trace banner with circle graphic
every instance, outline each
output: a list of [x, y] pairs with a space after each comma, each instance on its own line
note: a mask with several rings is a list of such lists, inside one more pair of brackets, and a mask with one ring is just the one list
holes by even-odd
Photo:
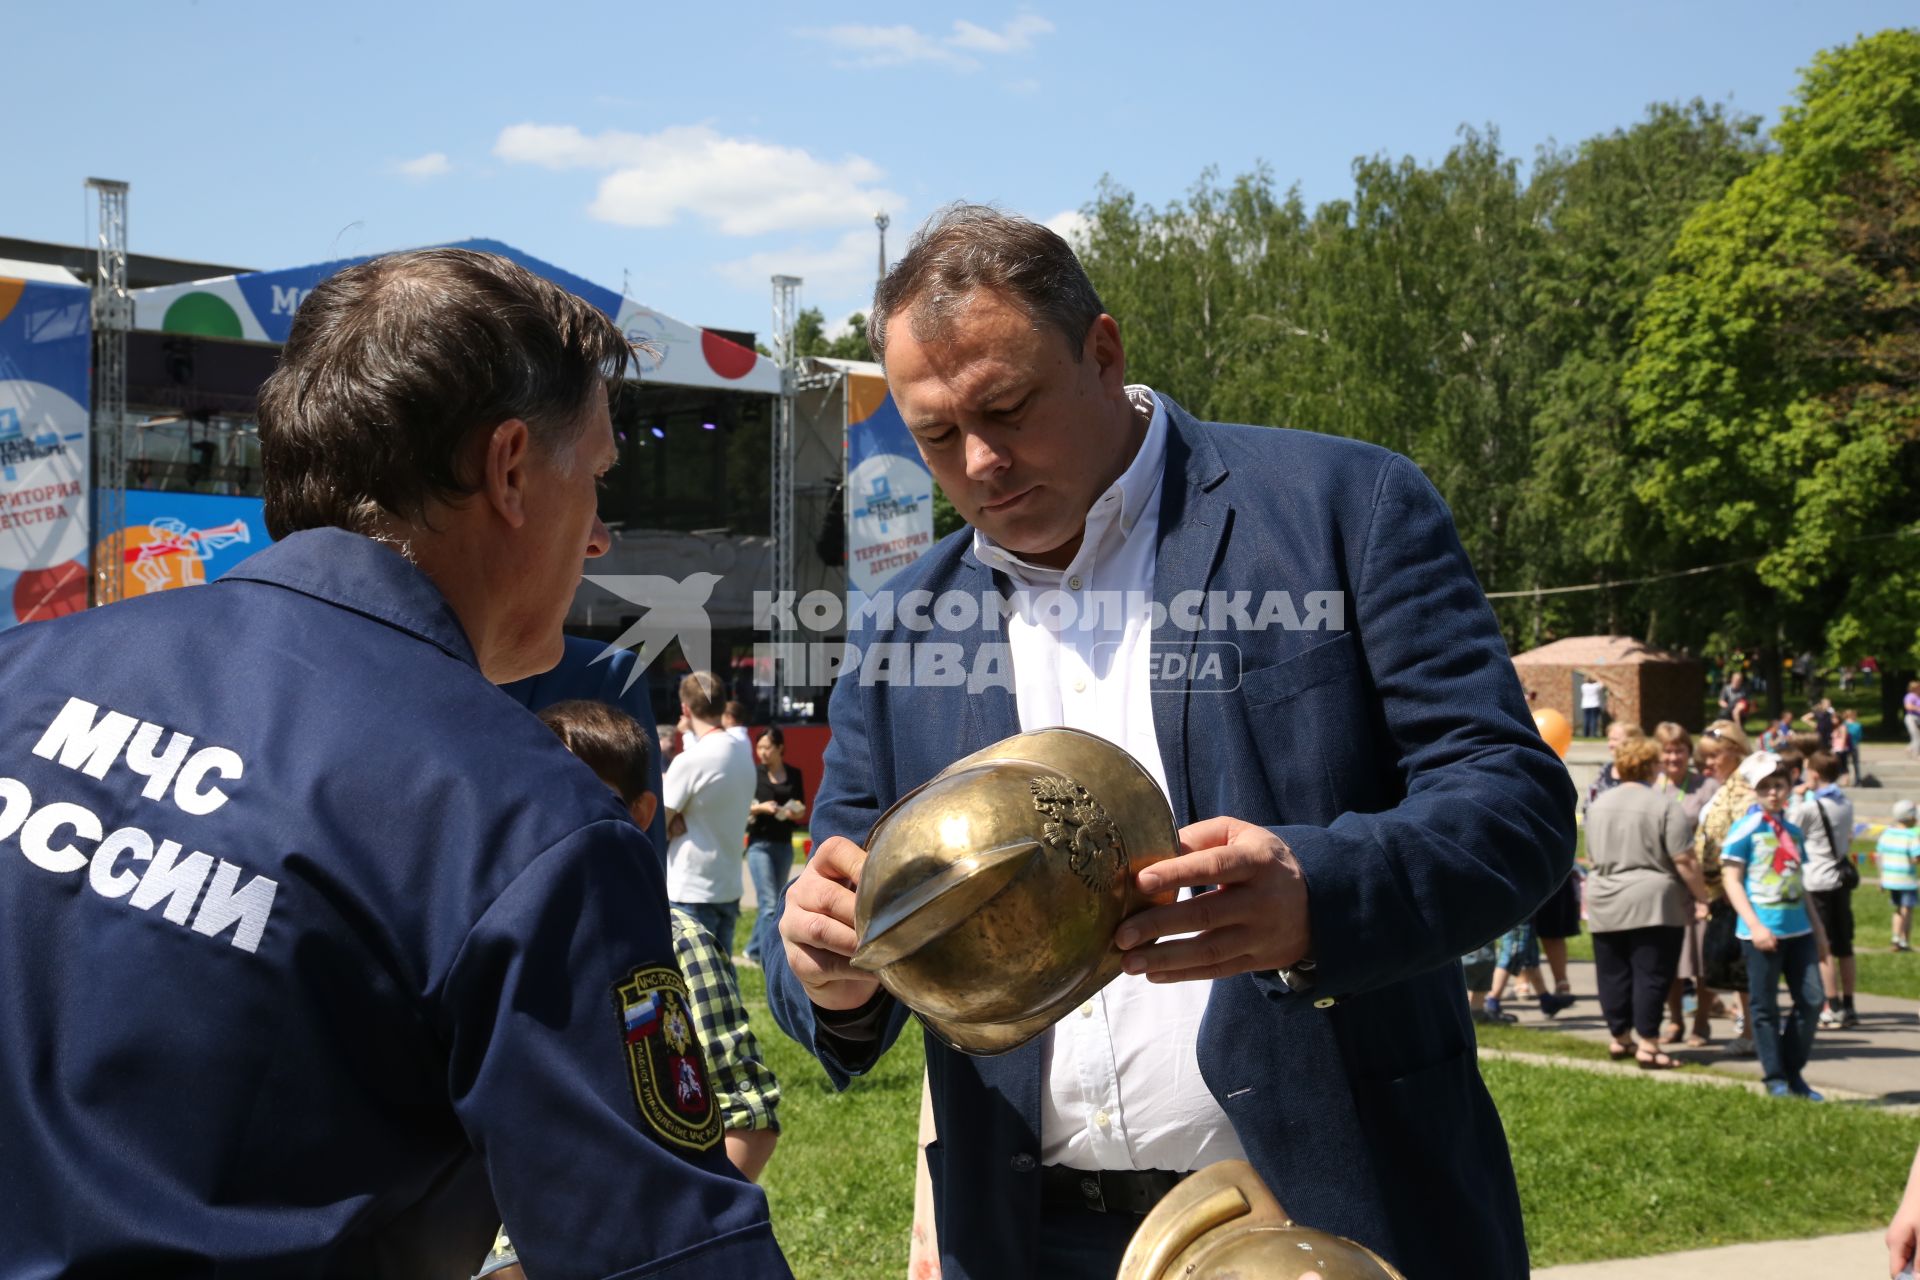
[[[500, 255], [570, 291], [610, 317], [635, 346], [634, 374], [641, 382], [779, 394], [780, 373], [772, 361], [719, 334], [680, 321], [496, 240], [472, 239], [444, 246]], [[228, 340], [284, 344], [299, 306], [317, 285], [341, 269], [369, 259], [359, 257], [272, 271], [252, 272], [187, 283], [154, 286], [133, 291], [137, 329]]]
[[[213, 581], [269, 543], [261, 499], [185, 493], [129, 490], [126, 495], [126, 532], [122, 552], [121, 599]], [[106, 555], [104, 544], [96, 548], [96, 556]]]
[[846, 376], [847, 438], [845, 505], [847, 526], [846, 555], [849, 598], [872, 593], [930, 549], [933, 543], [932, 479], [881, 376], [852, 371]]
[[88, 598], [89, 375], [91, 358], [89, 292], [83, 288], [0, 277], [0, 629], [85, 609]]

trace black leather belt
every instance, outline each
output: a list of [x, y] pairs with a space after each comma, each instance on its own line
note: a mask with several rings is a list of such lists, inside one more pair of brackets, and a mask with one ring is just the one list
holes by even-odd
[[1098, 1212], [1144, 1216], [1176, 1185], [1189, 1175], [1159, 1170], [1131, 1171], [1090, 1171], [1061, 1166], [1044, 1166], [1041, 1171], [1042, 1201], [1048, 1207], [1074, 1207]]

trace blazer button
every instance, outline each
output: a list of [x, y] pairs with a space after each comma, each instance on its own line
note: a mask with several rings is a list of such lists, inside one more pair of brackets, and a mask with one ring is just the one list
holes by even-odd
[[1314, 1008], [1324, 1010], [1332, 1007], [1337, 1003], [1334, 997], [1323, 997], [1314, 1001]]
[[1035, 1170], [1037, 1162], [1034, 1156], [1023, 1152], [1013, 1156], [1010, 1163], [1014, 1172], [1025, 1173]]

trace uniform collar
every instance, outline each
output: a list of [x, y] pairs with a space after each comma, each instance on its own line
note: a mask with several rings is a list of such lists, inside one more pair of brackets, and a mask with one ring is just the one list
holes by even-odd
[[380, 621], [428, 643], [468, 665], [479, 666], [468, 636], [448, 602], [425, 574], [403, 556], [369, 538], [340, 528], [325, 527], [296, 532], [250, 557], [221, 577], [220, 581], [245, 580], [279, 586]]

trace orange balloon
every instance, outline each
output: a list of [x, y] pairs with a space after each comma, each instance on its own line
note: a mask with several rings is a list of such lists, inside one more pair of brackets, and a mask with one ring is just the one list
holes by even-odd
[[1549, 708], [1534, 711], [1533, 718], [1537, 729], [1544, 741], [1560, 758], [1565, 759], [1573, 742], [1573, 731], [1570, 722], [1557, 710]]

